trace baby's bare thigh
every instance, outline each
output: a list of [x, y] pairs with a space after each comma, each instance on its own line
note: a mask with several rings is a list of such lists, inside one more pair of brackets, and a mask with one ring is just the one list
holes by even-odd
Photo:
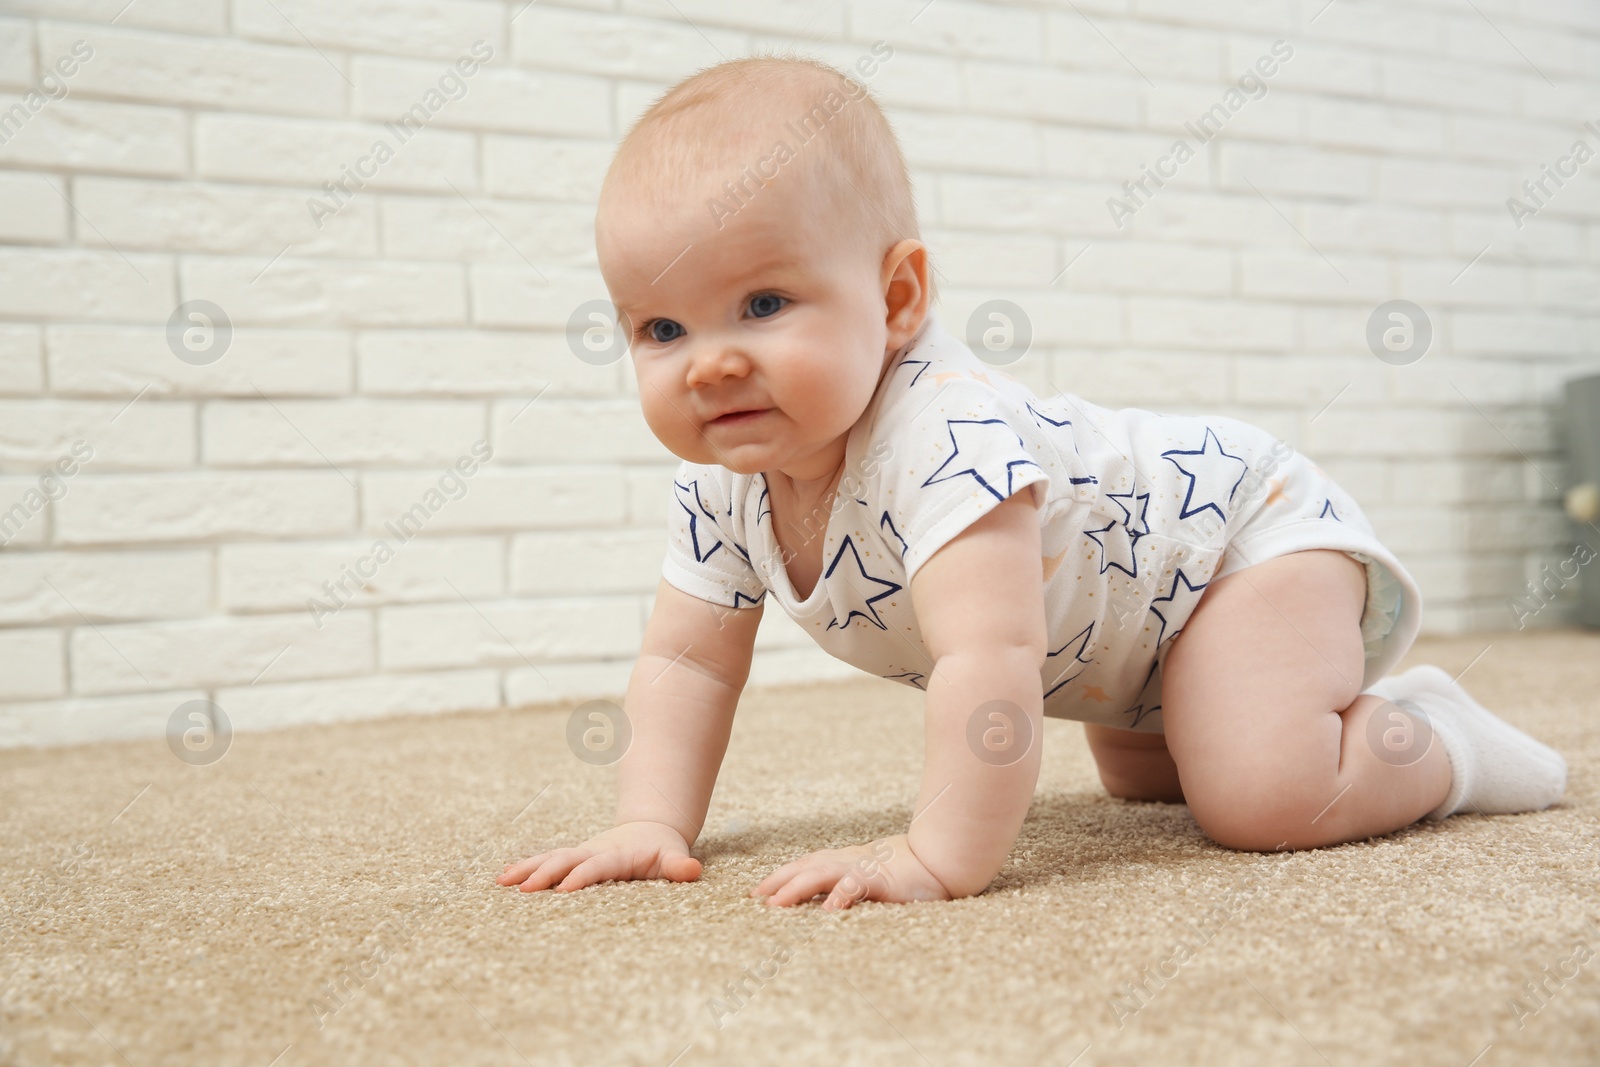
[[1311, 549], [1274, 558], [1214, 581], [1168, 652], [1163, 669], [1163, 717], [1167, 743], [1184, 776], [1186, 790], [1231, 792], [1246, 782], [1262, 787], [1275, 780], [1285, 785], [1311, 766], [1337, 768], [1341, 731], [1340, 713], [1361, 693], [1365, 661], [1360, 625], [1367, 589], [1365, 567], [1343, 552]]
[[1162, 734], [1128, 730], [1085, 722], [1085, 735], [1103, 784], [1111, 795], [1126, 799], [1183, 802], [1183, 797], [1175, 764]]

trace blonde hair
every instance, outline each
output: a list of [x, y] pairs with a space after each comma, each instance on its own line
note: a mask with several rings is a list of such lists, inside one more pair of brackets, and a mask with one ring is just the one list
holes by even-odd
[[[837, 213], [841, 233], [881, 259], [898, 240], [922, 239], [909, 172], [896, 135], [871, 88], [834, 67], [805, 55], [768, 53], [742, 57], [699, 70], [666, 90], [630, 127], [617, 148], [601, 186], [601, 198], [623, 184], [665, 200], [682, 193], [690, 178], [734, 159], [746, 159], [741, 176], [725, 184], [728, 201], [708, 200], [708, 220], [719, 226], [717, 208], [737, 210], [741, 194], [752, 194], [778, 173], [752, 173], [748, 162], [763, 152], [810, 192], [821, 209]], [[932, 256], [928, 279], [933, 289]]]

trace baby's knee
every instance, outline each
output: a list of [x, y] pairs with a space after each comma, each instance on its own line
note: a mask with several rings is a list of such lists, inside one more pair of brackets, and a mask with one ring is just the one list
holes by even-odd
[[1249, 781], [1217, 779], [1191, 786], [1188, 801], [1191, 814], [1207, 837], [1225, 847], [1245, 851], [1267, 852], [1313, 846], [1321, 841], [1316, 824], [1318, 815], [1317, 806], [1301, 783], [1282, 778], [1254, 779]]

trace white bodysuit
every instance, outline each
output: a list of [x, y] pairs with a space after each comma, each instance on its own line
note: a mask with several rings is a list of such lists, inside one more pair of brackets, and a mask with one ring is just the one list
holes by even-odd
[[845, 465], [829, 516], [819, 512], [809, 529], [823, 538], [823, 572], [808, 599], [797, 598], [775, 537], [764, 474], [742, 475], [718, 466], [682, 462], [675, 476], [663, 577], [682, 592], [731, 609], [754, 607], [768, 594], [830, 654], [875, 675], [923, 689], [932, 666], [909, 597], [910, 578], [931, 555], [1003, 499], [1032, 485], [1039, 507], [1049, 651], [1041, 671], [1044, 715], [1161, 733], [1161, 664], [1210, 580], [1298, 549], [1343, 549], [1367, 566], [1370, 590], [1361, 625], [1367, 657], [1363, 689], [1388, 673], [1410, 647], [1420, 627], [1421, 594], [1412, 576], [1380, 542], [1354, 500], [1309, 460], [1262, 429], [1229, 417], [1165, 415], [1135, 408], [1103, 409], [1068, 392], [1046, 399], [982, 361], [930, 313], [920, 334], [894, 357], [866, 411], [849, 432]]

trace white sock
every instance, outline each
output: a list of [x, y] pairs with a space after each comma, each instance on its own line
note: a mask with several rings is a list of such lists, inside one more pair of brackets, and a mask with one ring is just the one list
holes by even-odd
[[1438, 821], [1458, 812], [1475, 810], [1489, 815], [1543, 810], [1562, 798], [1568, 769], [1560, 754], [1502, 720], [1476, 702], [1447, 673], [1434, 665], [1422, 665], [1369, 687], [1368, 692], [1392, 701], [1403, 698], [1415, 703], [1427, 715], [1429, 724], [1448, 755], [1454, 780], [1445, 800], [1426, 817]]

